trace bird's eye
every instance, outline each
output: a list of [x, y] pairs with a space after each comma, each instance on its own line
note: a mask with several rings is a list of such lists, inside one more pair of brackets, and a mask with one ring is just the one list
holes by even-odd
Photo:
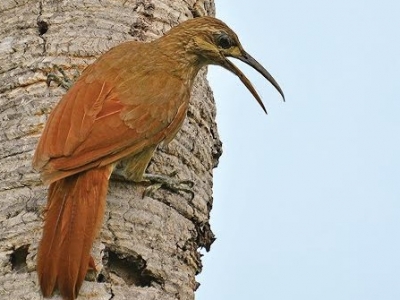
[[218, 34], [216, 41], [218, 46], [224, 49], [227, 49], [233, 46], [234, 43], [232, 39], [226, 34], [220, 34], [219, 36]]

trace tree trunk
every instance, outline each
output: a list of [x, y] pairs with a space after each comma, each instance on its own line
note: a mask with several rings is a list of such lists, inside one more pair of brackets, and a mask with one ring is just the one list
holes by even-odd
[[[41, 184], [39, 176], [31, 167], [32, 156], [48, 114], [66, 90], [52, 81], [48, 86], [48, 73], [60, 74], [63, 69], [69, 78], [80, 73], [83, 68], [108, 49], [126, 40], [150, 41], [160, 36], [173, 26], [187, 19], [206, 14], [214, 15], [214, 5], [212, 0], [103, 0], [68, 1], [54, 0], [0, 0], [0, 33], [0, 152], [1, 157], [0, 174], [0, 299], [42, 299], [37, 283], [35, 268], [37, 247], [42, 232], [43, 216], [48, 187]], [[198, 285], [194, 276], [201, 271], [201, 261], [198, 249], [202, 247], [209, 248], [214, 238], [209, 226], [209, 215], [212, 204], [212, 170], [217, 165], [221, 149], [215, 122], [215, 110], [212, 94], [205, 78], [206, 70], [199, 74], [192, 94], [191, 105], [183, 127], [176, 138], [166, 147], [158, 150], [149, 167], [149, 172], [167, 174], [177, 171], [176, 178], [193, 180], [194, 198], [190, 193], [169, 191], [161, 188], [150, 197], [143, 197], [144, 185], [111, 180], [107, 201], [107, 209], [100, 235], [92, 249], [98, 271], [96, 275], [88, 276], [81, 289], [79, 299], [194, 299], [194, 292]]]

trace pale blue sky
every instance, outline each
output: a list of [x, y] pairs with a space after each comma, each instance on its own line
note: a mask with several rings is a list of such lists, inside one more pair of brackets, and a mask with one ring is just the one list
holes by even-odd
[[400, 300], [400, 6], [400, 1], [310, 1], [260, 1], [216, 0], [217, 15], [237, 32], [245, 49], [266, 67], [283, 88], [288, 102], [282, 103], [279, 94], [256, 72], [235, 61], [256, 86], [269, 112], [267, 117], [239, 80], [222, 68], [211, 67], [209, 77], [217, 101], [219, 129], [224, 146], [224, 153], [215, 172], [214, 203], [211, 221], [217, 240], [203, 258], [204, 268], [198, 279], [201, 284], [195, 300], [232, 300], [257, 299], [280, 300]]

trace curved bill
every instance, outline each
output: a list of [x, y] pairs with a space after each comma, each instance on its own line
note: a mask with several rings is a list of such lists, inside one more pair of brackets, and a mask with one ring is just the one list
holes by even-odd
[[236, 57], [238, 59], [242, 61], [252, 67], [256, 70], [273, 85], [276, 89], [281, 95], [283, 99], [283, 101], [285, 101], [285, 97], [283, 92], [279, 85], [269, 72], [259, 63], [249, 54], [246, 52], [244, 50], [242, 56]]
[[[242, 61], [250, 66], [256, 70], [273, 85], [276, 89], [281, 95], [285, 102], [285, 97], [283, 92], [279, 85], [269, 72], [259, 63], [250, 55], [246, 52], [242, 50], [242, 55], [233, 57]], [[242, 82], [252, 94], [255, 98], [266, 114], [267, 111], [260, 97], [251, 83], [247, 78], [232, 62], [225, 58], [225, 63], [223, 66], [232, 72], [239, 77]]]

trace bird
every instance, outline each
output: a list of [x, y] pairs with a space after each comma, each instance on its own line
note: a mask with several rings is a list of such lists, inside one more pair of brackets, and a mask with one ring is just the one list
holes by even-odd
[[132, 181], [140, 182], [157, 146], [169, 143], [178, 132], [186, 116], [194, 80], [200, 69], [208, 65], [218, 65], [234, 73], [248, 89], [266, 113], [266, 109], [260, 97], [249, 80], [228, 58], [238, 59], [254, 68], [274, 86], [284, 99], [284, 92], [266, 69], [244, 50], [236, 34], [222, 21], [213, 17], [200, 17], [187, 20], [172, 28], [164, 35], [150, 42], [128, 41], [111, 48], [86, 68], [50, 113], [33, 156], [33, 168], [40, 173], [42, 182], [49, 185], [42, 237], [38, 247], [37, 260], [38, 280], [43, 297], [50, 297], [57, 288], [63, 299], [70, 300], [77, 298], [88, 269], [96, 269], [90, 252], [103, 220], [109, 179], [116, 164], [123, 159], [127, 160], [126, 172]]

